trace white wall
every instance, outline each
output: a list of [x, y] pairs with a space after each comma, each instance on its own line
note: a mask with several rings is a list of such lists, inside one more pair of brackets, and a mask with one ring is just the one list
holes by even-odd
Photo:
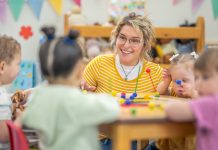
[[206, 41], [213, 42], [218, 42], [218, 19], [214, 21], [214, 19], [212, 11], [211, 0], [205, 0], [197, 12], [193, 14], [191, 10], [191, 0], [185, 0], [181, 1], [178, 5], [174, 6], [172, 4], [171, 0], [146, 0], [146, 11], [148, 15], [156, 26], [177, 26], [182, 23], [183, 23], [185, 19], [186, 19], [191, 22], [196, 22], [198, 16], [204, 16], [205, 21], [205, 25]]
[[[47, 0], [45, 0], [43, 6], [40, 18], [38, 21], [34, 15], [33, 15], [32, 11], [27, 4], [25, 4], [20, 15], [19, 20], [15, 22], [9, 9], [7, 9], [8, 13], [7, 22], [4, 24], [0, 23], [0, 34], [7, 34], [12, 36], [18, 40], [21, 44], [23, 53], [22, 58], [28, 60], [37, 60], [39, 41], [41, 35], [39, 31], [40, 27], [45, 24], [54, 25], [57, 27], [57, 34], [63, 34], [63, 14], [61, 17], [57, 16], [48, 3]], [[211, 10], [211, 5], [210, 0], [205, 0], [203, 4], [198, 11], [194, 14], [191, 13], [191, 0], [184, 0], [178, 5], [174, 7], [171, 3], [171, 0], [146, 0], [147, 10], [149, 16], [153, 21], [154, 24], [158, 26], [176, 26], [182, 23], [186, 18], [190, 21], [196, 21], [197, 16], [201, 15], [205, 17], [206, 25], [206, 41], [218, 41], [218, 20], [215, 21]], [[101, 22], [106, 19], [104, 18], [107, 14], [108, 9], [105, 8], [106, 5], [102, 4], [103, 2], [108, 3], [109, 0], [82, 0], [83, 8], [83, 14], [89, 14], [88, 18], [88, 22], [93, 21], [99, 21]], [[30, 25], [35, 35], [28, 40], [25, 40], [19, 36], [20, 27], [23, 25]], [[73, 8], [72, 0], [63, 0], [63, 12], [67, 12], [69, 10]], [[99, 9], [100, 5], [104, 5], [104, 8], [100, 8]], [[100, 15], [99, 11], [104, 11]]]
[[[14, 19], [8, 7], [7, 10], [7, 19], [5, 23], [4, 24], [0, 23], [0, 34], [6, 34], [12, 36], [20, 42], [22, 47], [22, 58], [26, 60], [31, 60], [35, 61], [37, 60], [39, 44], [39, 41], [42, 34], [39, 32], [42, 25], [53, 25], [56, 27], [57, 31], [57, 35], [63, 34], [64, 23], [63, 14], [61, 17], [56, 15], [56, 14], [51, 7], [49, 3], [45, 0], [42, 8], [41, 15], [39, 20], [37, 20], [29, 6], [25, 3], [20, 16], [18, 20], [19, 21], [14, 21]], [[25, 40], [20, 36], [19, 35], [20, 27], [23, 25], [28, 25], [32, 27], [33, 34], [34, 34], [30, 39], [26, 40]], [[63, 12], [66, 12], [72, 9], [73, 5], [72, 0], [64, 0], [63, 5]]]

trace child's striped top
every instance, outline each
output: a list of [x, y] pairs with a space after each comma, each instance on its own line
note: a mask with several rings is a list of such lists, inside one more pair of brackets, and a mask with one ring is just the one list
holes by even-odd
[[[102, 55], [98, 56], [91, 61], [84, 70], [83, 79], [86, 80], [89, 85], [95, 86], [97, 87], [96, 92], [99, 93], [111, 93], [111, 91], [133, 93], [135, 90], [137, 78], [132, 80], [127, 81], [121, 77], [115, 65], [115, 55], [111, 54], [107, 55]], [[153, 85], [148, 73], [146, 73], [146, 69], [150, 67], [150, 74], [154, 84], [156, 90], [157, 85], [161, 82], [162, 78], [162, 68], [157, 64], [144, 60], [143, 63], [143, 67], [139, 75], [137, 90], [136, 92], [139, 93], [155, 92], [154, 89]]]

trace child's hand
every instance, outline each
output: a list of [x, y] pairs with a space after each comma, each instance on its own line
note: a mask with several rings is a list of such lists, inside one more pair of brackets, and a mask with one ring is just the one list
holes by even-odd
[[96, 87], [94, 86], [87, 85], [89, 84], [84, 80], [82, 80], [80, 86], [81, 89], [84, 90], [88, 91], [93, 92], [96, 90]]
[[198, 97], [198, 93], [194, 86], [188, 83], [185, 83], [182, 85], [184, 90], [183, 91], [182, 95], [185, 97], [191, 98], [195, 98]]
[[163, 69], [163, 74], [162, 72], [163, 80], [164, 82], [168, 84], [170, 84], [170, 83], [172, 79], [168, 69]]

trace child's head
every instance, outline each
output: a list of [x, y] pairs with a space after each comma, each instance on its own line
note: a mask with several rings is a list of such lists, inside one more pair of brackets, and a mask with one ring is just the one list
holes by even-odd
[[178, 55], [174, 55], [171, 61], [170, 68], [170, 74], [173, 82], [172, 85], [174, 92], [180, 97], [189, 97], [186, 92], [188, 89], [191, 90], [195, 89], [194, 71], [193, 70], [194, 63], [196, 59], [196, 55], [188, 54], [176, 54]]
[[64, 37], [56, 38], [51, 38], [56, 36], [54, 36], [55, 29], [54, 28], [46, 27], [41, 30], [44, 32], [47, 37], [47, 41], [40, 47], [39, 56], [40, 64], [42, 73], [49, 82], [50, 83], [60, 83], [72, 85], [76, 85], [79, 82], [82, 72], [80, 68], [82, 67], [82, 56], [83, 56], [81, 47], [78, 44], [76, 40], [79, 34], [77, 31], [70, 31], [68, 35]]
[[203, 53], [197, 60], [194, 66], [195, 76], [195, 78], [196, 86], [200, 96], [214, 94], [218, 93], [218, 49], [216, 48], [213, 49], [207, 50], [203, 52]]
[[21, 54], [21, 47], [19, 43], [14, 39], [11, 37], [5, 35], [1, 36], [0, 34], [0, 85], [7, 84], [11, 83], [15, 78], [19, 72], [20, 68]]

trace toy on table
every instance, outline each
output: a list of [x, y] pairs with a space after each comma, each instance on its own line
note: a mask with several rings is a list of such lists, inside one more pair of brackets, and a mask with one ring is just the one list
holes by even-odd
[[151, 70], [152, 69], [148, 68], [146, 69], [146, 73], [148, 73], [150, 80], [152, 83], [152, 85], [154, 89], [155, 92], [156, 90], [156, 89], [153, 82], [152, 78], [150, 74]]

